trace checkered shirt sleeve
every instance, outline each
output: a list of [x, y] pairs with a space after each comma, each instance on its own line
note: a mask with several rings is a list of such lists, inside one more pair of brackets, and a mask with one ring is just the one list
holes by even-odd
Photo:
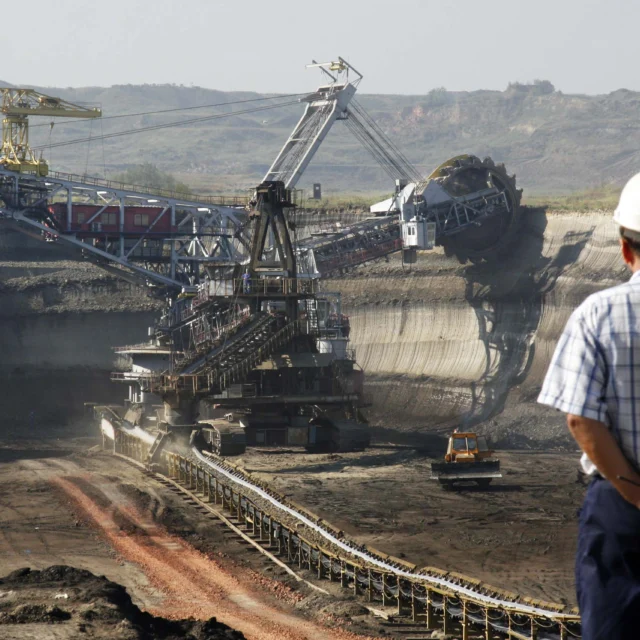
[[607, 367], [601, 346], [586, 323], [583, 308], [578, 308], [571, 316], [559, 341], [544, 381], [538, 402], [555, 408], [563, 412], [596, 420], [608, 424], [606, 397]]

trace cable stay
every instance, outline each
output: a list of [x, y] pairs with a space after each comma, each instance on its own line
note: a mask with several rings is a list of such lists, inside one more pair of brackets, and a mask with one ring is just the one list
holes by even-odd
[[422, 178], [420, 173], [389, 138], [375, 121], [362, 106], [355, 99], [351, 101], [346, 122], [349, 129], [361, 143], [372, 155], [389, 176], [396, 180], [404, 180], [408, 182], [419, 182]]
[[87, 137], [63, 141], [49, 145], [44, 145], [32, 147], [33, 150], [37, 150], [75, 145], [92, 141], [103, 140], [146, 132], [211, 121], [238, 115], [243, 115], [265, 111], [287, 106], [296, 105], [300, 103], [296, 100], [291, 101], [228, 113], [218, 114], [174, 122], [166, 123], [105, 134], [101, 136]]
[[[102, 121], [132, 117], [151, 115], [156, 115], [168, 113], [209, 108], [217, 108], [270, 100], [290, 98], [297, 98], [307, 95], [306, 93], [299, 93], [295, 94], [287, 94], [270, 96], [250, 99], [202, 105], [158, 110], [106, 116], [101, 117]], [[76, 123], [85, 122], [84, 118], [64, 121], [63, 125]], [[39, 127], [51, 126], [51, 123], [38, 124], [31, 125], [31, 129]]]

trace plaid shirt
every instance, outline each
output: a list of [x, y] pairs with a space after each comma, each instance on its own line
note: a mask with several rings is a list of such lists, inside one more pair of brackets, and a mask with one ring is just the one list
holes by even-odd
[[[567, 413], [597, 420], [608, 426], [628, 460], [640, 470], [640, 272], [636, 272], [628, 282], [591, 295], [572, 314], [559, 341], [544, 382], [538, 401]], [[585, 455], [582, 460], [583, 469], [590, 475], [597, 470]]]

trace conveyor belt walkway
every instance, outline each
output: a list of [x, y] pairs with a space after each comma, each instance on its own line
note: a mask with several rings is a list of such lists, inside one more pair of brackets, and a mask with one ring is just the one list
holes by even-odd
[[[427, 630], [441, 625], [445, 633], [454, 631], [450, 623], [456, 620], [462, 638], [508, 638], [512, 640], [567, 640], [580, 637], [578, 612], [562, 604], [539, 601], [501, 590], [466, 576], [429, 567], [423, 569], [356, 543], [316, 515], [289, 501], [243, 470], [208, 452], [204, 453], [193, 447], [189, 454], [178, 454], [166, 448], [163, 454], [167, 465], [166, 475], [178, 482], [193, 494], [229, 510], [261, 540], [268, 540], [268, 548], [275, 549], [293, 564], [317, 573], [317, 577], [339, 582], [355, 594], [368, 595], [369, 601], [382, 601], [382, 605], [396, 605], [398, 613], [410, 611], [413, 621], [425, 620]], [[141, 441], [139, 435], [128, 429], [118, 429], [116, 451], [141, 462], [147, 459], [148, 444]]]

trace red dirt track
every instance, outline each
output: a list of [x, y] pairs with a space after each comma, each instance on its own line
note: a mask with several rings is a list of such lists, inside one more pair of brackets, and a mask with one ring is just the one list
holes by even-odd
[[[352, 640], [365, 638], [342, 630], [327, 628], [300, 618], [275, 607], [264, 599], [264, 577], [259, 581], [254, 573], [240, 568], [232, 574], [217, 562], [199, 552], [182, 539], [169, 534], [147, 517], [141, 514], [127, 497], [119, 491], [116, 483], [101, 477], [89, 475], [81, 477], [56, 477], [51, 480], [71, 501], [81, 515], [91, 522], [123, 558], [138, 565], [145, 573], [152, 584], [165, 595], [162, 607], [150, 613], [170, 618], [192, 618], [204, 620], [213, 617], [245, 634], [248, 639], [265, 640]], [[281, 599], [295, 600], [294, 594], [280, 591]]]

